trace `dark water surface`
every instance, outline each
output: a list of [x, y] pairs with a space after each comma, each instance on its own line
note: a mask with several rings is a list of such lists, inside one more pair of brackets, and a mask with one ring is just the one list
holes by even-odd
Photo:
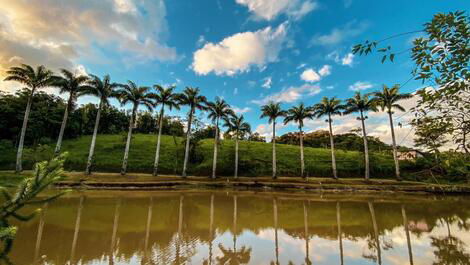
[[32, 221], [19, 224], [19, 230], [10, 257], [13, 264], [238, 264], [447, 264], [470, 264], [470, 206], [469, 197], [447, 197], [398, 195], [394, 194], [380, 196], [332, 195], [231, 191], [157, 191], [153, 192], [131, 191], [124, 192], [108, 191], [92, 191], [71, 194], [47, 205], [42, 213]]

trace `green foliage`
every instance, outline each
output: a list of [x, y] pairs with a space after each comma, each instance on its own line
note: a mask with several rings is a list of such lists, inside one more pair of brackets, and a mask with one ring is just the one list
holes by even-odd
[[415, 128], [415, 137], [414, 141], [416, 146], [425, 148], [426, 150], [434, 152], [436, 154], [436, 158], [439, 152], [439, 148], [449, 141], [446, 136], [449, 131], [450, 125], [447, 121], [430, 117], [426, 117], [412, 123]]

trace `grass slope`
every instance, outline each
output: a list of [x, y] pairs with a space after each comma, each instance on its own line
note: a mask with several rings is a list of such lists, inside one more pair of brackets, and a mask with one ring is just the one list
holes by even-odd
[[[270, 176], [272, 168], [272, 145], [268, 143], [240, 141], [239, 154], [239, 171], [241, 176]], [[96, 143], [94, 170], [104, 172], [119, 172], [121, 164], [125, 145], [125, 135], [99, 135]], [[128, 172], [151, 172], [155, 155], [156, 135], [137, 134], [133, 136], [130, 150]], [[163, 174], [181, 174], [184, 151], [183, 138], [162, 135], [161, 155], [159, 171]], [[329, 149], [306, 147], [305, 152], [305, 163], [307, 176], [320, 177], [331, 177], [331, 155]], [[91, 136], [84, 136], [79, 138], [64, 141], [62, 150], [70, 153], [65, 166], [67, 170], [81, 171], [85, 169]], [[278, 144], [276, 148], [277, 152], [279, 176], [298, 176], [300, 172], [299, 146]], [[338, 150], [336, 153], [338, 170], [340, 177], [362, 177], [364, 168], [363, 161], [363, 154], [359, 152]], [[189, 165], [189, 173], [195, 175], [209, 175], [212, 169], [213, 145], [213, 139], [206, 139], [201, 141], [196, 151], [197, 161]], [[234, 140], [223, 140], [220, 145], [217, 169], [218, 175], [229, 176], [233, 174], [234, 168]], [[390, 155], [375, 153], [371, 155], [371, 167], [372, 177], [380, 178], [393, 176], [393, 160]], [[24, 162], [25, 168], [31, 168], [35, 162], [49, 159], [53, 153], [53, 146], [42, 146], [33, 150], [25, 149]], [[14, 169], [15, 151], [13, 147], [3, 147], [0, 151], [0, 169]]]

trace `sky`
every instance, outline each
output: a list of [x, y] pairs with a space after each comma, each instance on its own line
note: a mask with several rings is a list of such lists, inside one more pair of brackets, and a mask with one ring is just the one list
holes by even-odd
[[[379, 40], [400, 33], [418, 30], [437, 13], [469, 9], [470, 5], [466, 0], [445, 1], [439, 0], [391, 1], [341, 0], [201, 0], [194, 1], [134, 0], [14, 0], [0, 0], [0, 78], [2, 81], [8, 68], [21, 63], [46, 66], [53, 70], [65, 68], [81, 73], [90, 73], [101, 76], [109, 73], [113, 81], [122, 83], [131, 80], [142, 86], [163, 85], [176, 85], [178, 92], [188, 86], [198, 87], [210, 101], [218, 96], [224, 98], [238, 114], [243, 114], [255, 131], [269, 138], [273, 130], [266, 119], [260, 119], [260, 106], [270, 101], [280, 102], [285, 109], [300, 103], [314, 105], [324, 96], [344, 99], [353, 96], [356, 91], [368, 93], [387, 85], [403, 84], [410, 79], [413, 62], [408, 51], [414, 38], [420, 37], [419, 33], [405, 35], [386, 42], [397, 51], [406, 51], [397, 56], [394, 63], [388, 62], [381, 64], [379, 55], [356, 56], [351, 53], [352, 46], [367, 40]], [[391, 142], [387, 117], [384, 112], [368, 113], [367, 130], [369, 135], [379, 137], [387, 143]], [[412, 146], [413, 131], [409, 123], [412, 112], [395, 114], [398, 144]], [[361, 126], [353, 114], [334, 119], [334, 133], [344, 133]], [[328, 128], [323, 119], [307, 121], [305, 130], [310, 131]], [[402, 91], [411, 93], [424, 86], [420, 81], [409, 81], [402, 87]], [[0, 81], [0, 91], [13, 92], [19, 88], [17, 83]], [[277, 135], [297, 130], [296, 124], [283, 125], [280, 121]], [[78, 99], [80, 104], [97, 102], [96, 98], [85, 97]], [[408, 110], [417, 102], [415, 98], [402, 103]], [[173, 111], [172, 115], [185, 115], [187, 108], [177, 111]], [[48, 88], [48, 92], [59, 94], [56, 90]]]

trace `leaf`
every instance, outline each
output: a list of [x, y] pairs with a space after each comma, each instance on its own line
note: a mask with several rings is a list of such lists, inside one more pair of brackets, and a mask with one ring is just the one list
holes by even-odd
[[395, 54], [390, 54], [390, 61], [393, 62], [394, 60]]
[[382, 58], [381, 63], [384, 63], [387, 58], [387, 55], [384, 55]]

